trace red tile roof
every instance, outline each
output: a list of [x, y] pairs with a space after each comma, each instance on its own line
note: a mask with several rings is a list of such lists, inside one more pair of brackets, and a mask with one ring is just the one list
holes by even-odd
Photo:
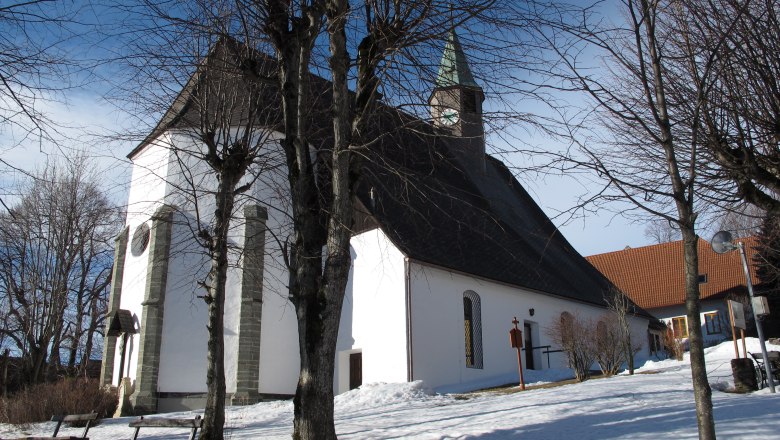
[[[623, 250], [590, 256], [585, 258], [641, 307], [646, 309], [683, 304], [685, 295], [683, 256], [683, 241], [676, 241], [661, 244]], [[721, 297], [732, 292], [746, 292], [746, 283], [739, 252], [735, 251], [717, 255], [706, 240], [700, 239], [698, 243], [699, 257], [699, 274], [707, 277], [706, 283], [700, 283], [700, 294], [702, 299]], [[744, 243], [754, 284], [758, 283], [752, 258], [755, 253], [756, 236], [738, 239]]]

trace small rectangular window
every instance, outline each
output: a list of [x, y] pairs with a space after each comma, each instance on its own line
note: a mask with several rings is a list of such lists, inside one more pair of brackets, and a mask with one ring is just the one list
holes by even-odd
[[719, 334], [721, 333], [721, 327], [719, 317], [717, 311], [712, 313], [707, 313], [704, 315], [705, 321], [706, 330], [708, 335]]
[[688, 337], [687, 320], [688, 319], [685, 316], [672, 318], [672, 325], [675, 338], [684, 338]]
[[699, 274], [698, 277], [698, 283], [701, 284], [707, 283], [708, 280], [707, 275], [708, 274]]

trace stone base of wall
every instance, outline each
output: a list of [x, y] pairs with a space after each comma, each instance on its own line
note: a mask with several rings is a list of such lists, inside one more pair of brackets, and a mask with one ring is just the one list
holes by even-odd
[[193, 410], [205, 408], [206, 400], [206, 393], [159, 393], [158, 402], [158, 411], [162, 413]]
[[[162, 413], [203, 409], [206, 403], [206, 393], [188, 393], [162, 392], [156, 397], [157, 405], [157, 412]], [[226, 397], [226, 403], [232, 406], [247, 405], [265, 401], [287, 400], [293, 398], [293, 395], [279, 394], [256, 393], [252, 396], [228, 393]]]
[[257, 403], [261, 401], [260, 393], [256, 392], [237, 392], [230, 397], [229, 401], [231, 405], [236, 406], [251, 405]]
[[133, 412], [136, 415], [140, 415], [153, 414], [158, 412], [158, 397], [153, 393], [138, 392], [133, 394], [130, 398], [130, 402], [132, 406]]

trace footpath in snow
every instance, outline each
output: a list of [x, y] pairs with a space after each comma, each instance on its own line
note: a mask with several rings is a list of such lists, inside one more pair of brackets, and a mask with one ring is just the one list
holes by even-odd
[[[666, 360], [646, 363], [632, 377], [624, 374], [606, 379], [594, 379], [581, 383], [509, 393], [494, 391], [461, 395], [433, 393], [420, 382], [396, 384], [370, 384], [336, 397], [336, 429], [340, 439], [535, 439], [646, 439], [673, 438], [677, 440], [698, 438], [688, 355], [683, 361]], [[706, 350], [708, 375], [713, 391], [713, 401], [718, 439], [780, 439], [780, 393], [772, 394], [766, 389], [746, 395], [724, 392], [733, 386], [730, 363], [734, 355], [733, 342], [726, 342]], [[227, 408], [226, 439], [289, 439], [292, 431], [292, 402], [283, 401]], [[90, 430], [89, 437], [93, 440], [131, 438], [132, 430], [127, 426], [132, 417], [106, 420]], [[6, 438], [30, 435], [51, 435], [52, 423], [41, 423], [23, 431], [9, 425], [0, 425], [0, 437]], [[187, 438], [185, 431], [144, 428], [140, 437], [147, 439]], [[561, 371], [530, 372], [532, 383], [559, 380]], [[64, 428], [59, 435], [81, 435], [81, 428]], [[757, 339], [748, 339], [748, 351], [760, 351]], [[166, 414], [170, 417], [192, 417], [199, 412]], [[767, 346], [771, 350], [780, 350], [780, 346]]]

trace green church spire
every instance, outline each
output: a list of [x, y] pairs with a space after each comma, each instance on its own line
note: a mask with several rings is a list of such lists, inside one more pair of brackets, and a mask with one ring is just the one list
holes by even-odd
[[479, 87], [473, 77], [469, 67], [468, 61], [457, 36], [454, 29], [451, 30], [441, 59], [436, 82], [436, 87], [462, 86]]

